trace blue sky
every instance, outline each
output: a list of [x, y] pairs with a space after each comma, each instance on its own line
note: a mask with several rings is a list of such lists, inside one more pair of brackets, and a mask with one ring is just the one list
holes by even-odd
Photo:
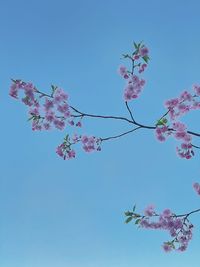
[[[1, 89], [0, 95], [1, 129], [0, 207], [1, 212], [0, 227], [0, 266], [5, 267], [123, 267], [131, 266], [144, 267], [173, 266], [178, 267], [199, 266], [199, 230], [200, 220], [198, 215], [194, 215], [191, 219], [196, 226], [193, 239], [187, 251], [183, 254], [177, 253], [165, 254], [161, 249], [162, 242], [169, 239], [167, 233], [141, 230], [137, 230], [133, 225], [124, 225], [123, 212], [135, 203], [141, 210], [151, 202], [160, 210], [169, 207], [176, 212], [186, 212], [199, 207], [200, 199], [193, 192], [192, 183], [200, 179], [199, 159], [198, 150], [195, 158], [189, 161], [180, 160], [175, 154], [175, 144], [172, 140], [162, 144], [157, 142], [152, 132], [142, 131], [121, 139], [103, 144], [102, 153], [86, 154], [77, 147], [77, 159], [65, 162], [56, 156], [55, 148], [62, 140], [64, 134], [58, 131], [34, 133], [27, 121], [27, 111], [25, 107], [8, 96], [10, 78], [19, 78], [32, 82], [40, 89], [47, 92], [52, 83], [62, 87], [69, 93], [71, 103], [85, 112], [128, 116], [122, 97], [124, 83], [116, 73], [122, 53], [130, 51], [133, 41], [144, 40], [150, 50], [151, 61], [144, 77], [147, 82], [144, 92], [131, 106], [138, 121], [151, 124], [165, 111], [163, 105], [164, 100], [177, 95], [184, 89], [190, 89], [193, 83], [200, 83], [199, 65], [200, 59], [200, 36], [199, 1], [137, 1], [59, 1], [13, 1], [0, 1], [0, 41]], [[84, 120], [83, 133], [99, 136], [107, 136], [129, 129], [124, 123], [95, 120]], [[186, 117], [191, 130], [200, 131], [197, 112]]]

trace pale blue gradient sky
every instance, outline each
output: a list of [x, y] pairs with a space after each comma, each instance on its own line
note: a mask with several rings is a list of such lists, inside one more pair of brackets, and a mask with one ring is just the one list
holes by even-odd
[[[200, 34], [199, 1], [129, 1], [47, 1], [17, 1], [1, 0], [0, 5], [0, 44], [1, 86], [0, 99], [1, 125], [0, 210], [0, 267], [131, 267], [164, 267], [169, 266], [173, 267], [199, 266], [200, 218], [197, 214], [191, 219], [196, 225], [195, 234], [187, 252], [183, 254], [164, 254], [161, 249], [162, 242], [168, 239], [167, 233], [138, 230], [133, 226], [124, 224], [123, 212], [136, 202], [140, 209], [153, 202], [159, 210], [169, 207], [178, 212], [184, 212], [200, 206], [200, 199], [193, 192], [192, 183], [200, 178], [199, 153], [190, 161], [179, 160], [175, 153], [175, 144], [172, 140], [162, 144], [157, 142], [152, 132], [142, 131], [116, 141], [105, 143], [101, 152], [88, 155], [77, 148], [78, 154], [77, 159], [69, 162], [62, 161], [54, 152], [57, 145], [62, 141], [63, 133], [53, 131], [49, 133], [33, 133], [27, 121], [26, 108], [7, 96], [11, 78], [21, 78], [27, 81], [32, 81], [42, 90], [47, 91], [51, 83], [62, 87], [69, 93], [71, 104], [87, 112], [104, 114], [127, 115], [122, 99], [123, 82], [116, 72], [122, 53], [130, 51], [133, 40], [137, 41], [144, 40], [151, 52], [151, 61], [148, 69], [144, 76], [147, 81], [144, 93], [132, 106], [137, 120], [151, 125], [164, 111], [163, 103], [165, 99], [178, 95], [183, 89], [189, 89], [194, 82], [200, 82]], [[115, 122], [86, 120], [82, 132], [99, 136], [107, 136], [128, 129], [124, 123]], [[186, 118], [192, 130], [200, 131], [198, 112]]]

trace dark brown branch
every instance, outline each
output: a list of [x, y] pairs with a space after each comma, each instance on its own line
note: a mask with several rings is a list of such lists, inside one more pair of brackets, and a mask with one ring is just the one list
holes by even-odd
[[195, 209], [197, 210], [194, 210], [188, 213], [179, 215], [176, 215], [176, 217], [186, 217], [186, 218], [190, 216], [190, 215], [195, 213], [200, 212], [200, 209]]
[[119, 138], [123, 136], [133, 132], [137, 130], [143, 128], [139, 126], [140, 127], [137, 127], [133, 129], [118, 135], [105, 138], [102, 138], [99, 140], [103, 141], [107, 141], [107, 140]]
[[200, 149], [200, 147], [192, 144], [192, 148], [193, 147], [197, 149]]
[[124, 117], [114, 116], [112, 116], [99, 115], [84, 113], [71, 106], [70, 107], [70, 108], [79, 114], [83, 117], [88, 117], [97, 118], [110, 119], [123, 120], [128, 122], [129, 123], [134, 124], [133, 121], [130, 120]]
[[[124, 117], [118, 116], [111, 116], [99, 115], [84, 113], [80, 111], [72, 106], [69, 107], [74, 111], [80, 115], [71, 115], [74, 117], [89, 117], [94, 118], [111, 119], [122, 120], [135, 125], [141, 128], [149, 129], [153, 129], [152, 130], [156, 129], [156, 126], [150, 126], [141, 124], [135, 121], [135, 119], [134, 119], [131, 111], [127, 103], [126, 101], [126, 105], [129, 112], [132, 120], [130, 120]], [[53, 96], [39, 91], [36, 87], [35, 90], [35, 91], [41, 95], [41, 97], [47, 96], [45, 97], [53, 98]], [[186, 132], [194, 136], [200, 137], [200, 133], [196, 133], [191, 131], [188, 131]], [[168, 112], [167, 112], [160, 118], [162, 118], [168, 114]], [[168, 129], [173, 131], [173, 128]]]
[[133, 122], [134, 123], [135, 123], [135, 119], [133, 117], [132, 111], [130, 109], [127, 101], [125, 102], [126, 106], [126, 107], [130, 115]]
[[187, 133], [188, 133], [195, 136], [200, 137], [200, 134], [198, 133], [193, 132], [191, 131], [187, 131]]

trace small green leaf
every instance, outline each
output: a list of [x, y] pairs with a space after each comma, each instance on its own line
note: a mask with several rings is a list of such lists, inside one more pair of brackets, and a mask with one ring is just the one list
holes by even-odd
[[162, 122], [165, 124], [169, 121], [165, 118], [163, 118]]
[[64, 139], [65, 140], [67, 141], [69, 139], [69, 135], [68, 133]]
[[150, 58], [146, 55], [147, 56], [142, 57], [145, 62], [148, 63], [149, 59]]
[[51, 94], [52, 98], [54, 94], [57, 89], [57, 86], [51, 85], [52, 92]]
[[125, 221], [125, 223], [129, 224], [128, 223], [133, 219], [132, 217], [128, 217]]
[[172, 241], [171, 245], [174, 250], [175, 248], [174, 241], [173, 243]]
[[134, 48], [137, 49], [138, 49], [138, 45], [134, 42]]
[[28, 118], [27, 122], [28, 121], [32, 120], [34, 116], [32, 116], [29, 118]]
[[138, 44], [138, 49], [141, 47], [145, 46], [143, 44], [142, 46], [143, 41], [140, 41]]
[[135, 222], [135, 224], [139, 224], [141, 220], [142, 219], [137, 219]]
[[11, 78], [11, 80], [13, 83], [17, 83], [15, 82], [17, 81]]
[[133, 209], [133, 213], [135, 211], [136, 207], [136, 205], [134, 205]]
[[156, 124], [156, 126], [160, 126], [163, 125], [162, 121], [158, 120]]
[[127, 57], [130, 55], [126, 54], [121, 55], [125, 58], [129, 58]]
[[164, 125], [169, 121], [165, 118], [161, 118], [163, 119], [158, 120], [156, 126], [160, 126]]
[[124, 212], [125, 216], [132, 216], [133, 214], [133, 213], [129, 211], [125, 211], [127, 212]]
[[134, 218], [138, 218], [142, 216], [141, 215], [134, 213], [132, 217]]

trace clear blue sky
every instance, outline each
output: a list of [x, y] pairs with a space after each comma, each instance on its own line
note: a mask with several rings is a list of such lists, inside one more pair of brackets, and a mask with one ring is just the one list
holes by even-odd
[[[133, 226], [124, 224], [123, 212], [137, 202], [139, 210], [152, 202], [160, 210], [169, 207], [176, 212], [185, 212], [200, 206], [200, 199], [195, 195], [191, 186], [194, 181], [200, 181], [199, 154], [189, 162], [176, 157], [174, 140], [161, 144], [157, 142], [152, 132], [142, 131], [128, 137], [105, 144], [101, 152], [88, 155], [78, 149], [78, 159], [66, 162], [57, 157], [54, 149], [61, 141], [64, 134], [56, 131], [38, 133], [32, 132], [27, 120], [26, 107], [8, 97], [10, 78], [21, 78], [27, 81], [33, 81], [40, 90], [47, 91], [51, 83], [61, 86], [69, 93], [71, 103], [86, 112], [119, 115], [127, 115], [122, 98], [122, 93], [124, 84], [116, 72], [122, 53], [130, 51], [133, 41], [144, 40], [150, 49], [151, 61], [145, 75], [147, 82], [143, 95], [132, 106], [139, 121], [151, 124], [164, 112], [163, 104], [164, 100], [177, 95], [184, 89], [189, 89], [193, 83], [200, 83], [199, 63], [200, 59], [200, 34], [199, 1], [157, 1], [140, 1], [130, 0], [124, 1], [79, 1], [38, 1], [19, 1], [1, 0], [0, 5], [0, 54], [1, 84], [0, 101], [1, 125], [0, 144], [1, 150], [0, 187], [0, 267], [131, 267], [163, 267], [170, 266], [174, 267], [199, 266], [200, 218], [197, 214], [191, 218], [196, 225], [194, 237], [186, 253], [164, 254], [160, 247], [163, 241], [168, 240], [168, 233], [138, 230]], [[124, 123], [88, 120], [84, 122], [83, 133], [105, 136], [128, 129]], [[200, 131], [198, 112], [187, 118], [192, 130]]]

